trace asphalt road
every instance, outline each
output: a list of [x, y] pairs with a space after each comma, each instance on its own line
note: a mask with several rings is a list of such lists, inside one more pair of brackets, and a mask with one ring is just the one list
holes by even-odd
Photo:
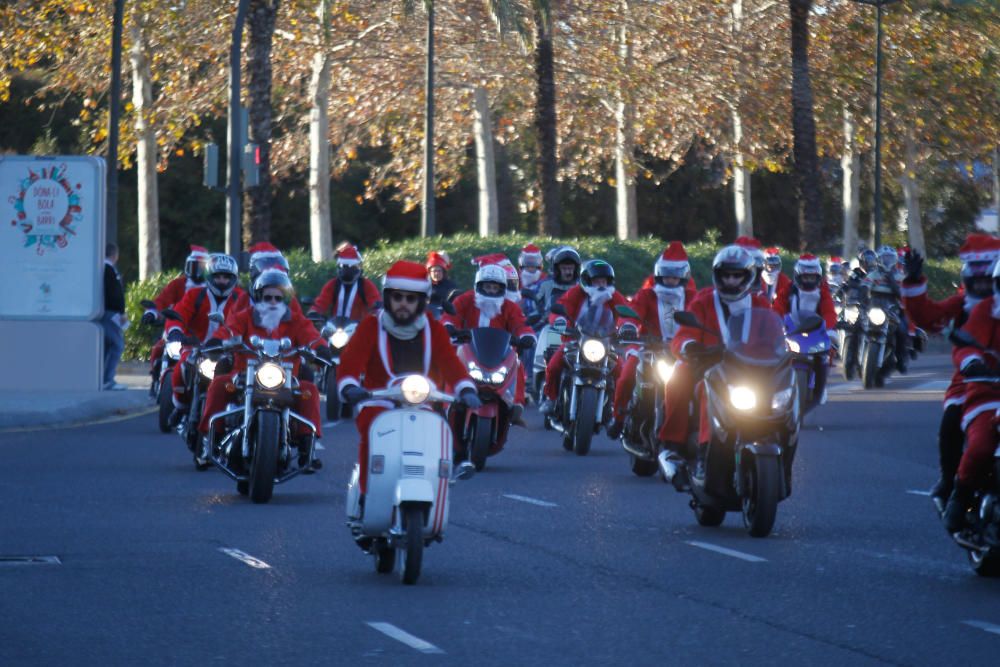
[[1000, 650], [1000, 581], [977, 578], [941, 527], [924, 492], [936, 478], [936, 428], [948, 365], [945, 356], [931, 356], [883, 391], [862, 392], [846, 384], [834, 387], [830, 402], [810, 418], [796, 463], [794, 495], [780, 505], [775, 533], [764, 539], [750, 538], [734, 514], [719, 529], [697, 527], [685, 498], [657, 479], [632, 476], [624, 452], [602, 436], [584, 459], [563, 451], [556, 434], [542, 430], [536, 413], [484, 473], [454, 487], [449, 530], [444, 543], [428, 548], [420, 583], [405, 588], [394, 575], [377, 575], [344, 526], [344, 490], [357, 445], [352, 423], [327, 429], [321, 474], [280, 485], [270, 505], [253, 506], [221, 472], [196, 472], [179, 437], [157, 433], [152, 415], [86, 427], [0, 434], [0, 556], [58, 556], [60, 564], [0, 565], [0, 665], [239, 664], [480, 664], [513, 665], [614, 664], [928, 664], [991, 663]]

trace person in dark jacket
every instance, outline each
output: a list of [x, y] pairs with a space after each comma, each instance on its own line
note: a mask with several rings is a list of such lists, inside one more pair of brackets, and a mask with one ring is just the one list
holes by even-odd
[[124, 330], [128, 323], [125, 314], [125, 305], [124, 288], [116, 266], [118, 255], [118, 246], [110, 242], [106, 247], [103, 284], [104, 294], [104, 311], [101, 322], [104, 333], [104, 359], [103, 390], [125, 390], [126, 386], [118, 383], [114, 380], [118, 364], [124, 349]]

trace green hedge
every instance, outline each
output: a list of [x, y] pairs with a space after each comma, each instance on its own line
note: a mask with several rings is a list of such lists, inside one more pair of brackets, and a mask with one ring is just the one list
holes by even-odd
[[[451, 276], [460, 287], [472, 287], [475, 268], [471, 263], [472, 257], [501, 251], [516, 262], [520, 249], [529, 243], [534, 243], [545, 251], [556, 245], [568, 244], [577, 248], [584, 259], [602, 258], [614, 265], [618, 290], [631, 295], [652, 271], [655, 260], [666, 244], [663, 240], [651, 237], [629, 241], [621, 241], [611, 237], [593, 237], [562, 239], [514, 234], [483, 238], [468, 233], [442, 238], [419, 238], [395, 243], [381, 242], [375, 247], [363, 250], [365, 274], [377, 282], [391, 264], [401, 259], [423, 261], [430, 250], [446, 250], [454, 263]], [[126, 332], [125, 359], [147, 359], [150, 345], [160, 333], [158, 329], [138, 324], [143, 311], [139, 303], [142, 299], [153, 299], [177, 272], [167, 272], [128, 286], [126, 297], [128, 314], [133, 324]], [[287, 252], [293, 282], [299, 296], [315, 297], [323, 286], [335, 273], [334, 262], [314, 263], [303, 249]], [[714, 235], [686, 246], [690, 258], [693, 276], [700, 287], [711, 281], [711, 261], [721, 244]], [[931, 284], [931, 295], [937, 299], [953, 293], [952, 283], [957, 281], [960, 263], [957, 259], [927, 262], [926, 271]], [[783, 271], [791, 272], [796, 256], [786, 252], [783, 256]]]

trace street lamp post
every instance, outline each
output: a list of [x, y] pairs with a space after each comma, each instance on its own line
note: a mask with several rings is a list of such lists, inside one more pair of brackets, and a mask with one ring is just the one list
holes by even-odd
[[243, 31], [250, 0], [239, 0], [232, 36], [230, 59], [230, 116], [228, 146], [229, 151], [228, 164], [228, 242], [227, 253], [238, 260], [242, 246], [241, 229], [242, 208], [241, 203], [241, 159], [243, 128], [241, 109], [241, 52]]
[[121, 70], [124, 0], [115, 0], [113, 19], [110, 104], [109, 115], [107, 169], [106, 180], [107, 198], [106, 223], [106, 243], [117, 243], [118, 175], [118, 159], [119, 125], [121, 102]]
[[876, 7], [876, 41], [875, 64], [875, 148], [874, 183], [874, 244], [876, 248], [881, 247], [882, 213], [881, 151], [882, 138], [881, 134], [882, 96], [882, 27], [883, 7], [900, 0], [853, 0], [857, 2]]
[[425, 121], [424, 185], [421, 227], [421, 236], [426, 237], [436, 235], [436, 230], [434, 148], [434, 7], [434, 0], [427, 0], [425, 4], [427, 13], [426, 96]]

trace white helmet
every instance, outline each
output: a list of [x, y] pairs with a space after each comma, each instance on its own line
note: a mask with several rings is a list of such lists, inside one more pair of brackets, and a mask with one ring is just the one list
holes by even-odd
[[[507, 275], [505, 270], [500, 266], [496, 264], [483, 264], [477, 271], [475, 277], [475, 291], [480, 294], [490, 297], [501, 296], [505, 294], [507, 286]], [[488, 293], [484, 291], [484, 286], [488, 283], [496, 283], [499, 287], [495, 294]]]

